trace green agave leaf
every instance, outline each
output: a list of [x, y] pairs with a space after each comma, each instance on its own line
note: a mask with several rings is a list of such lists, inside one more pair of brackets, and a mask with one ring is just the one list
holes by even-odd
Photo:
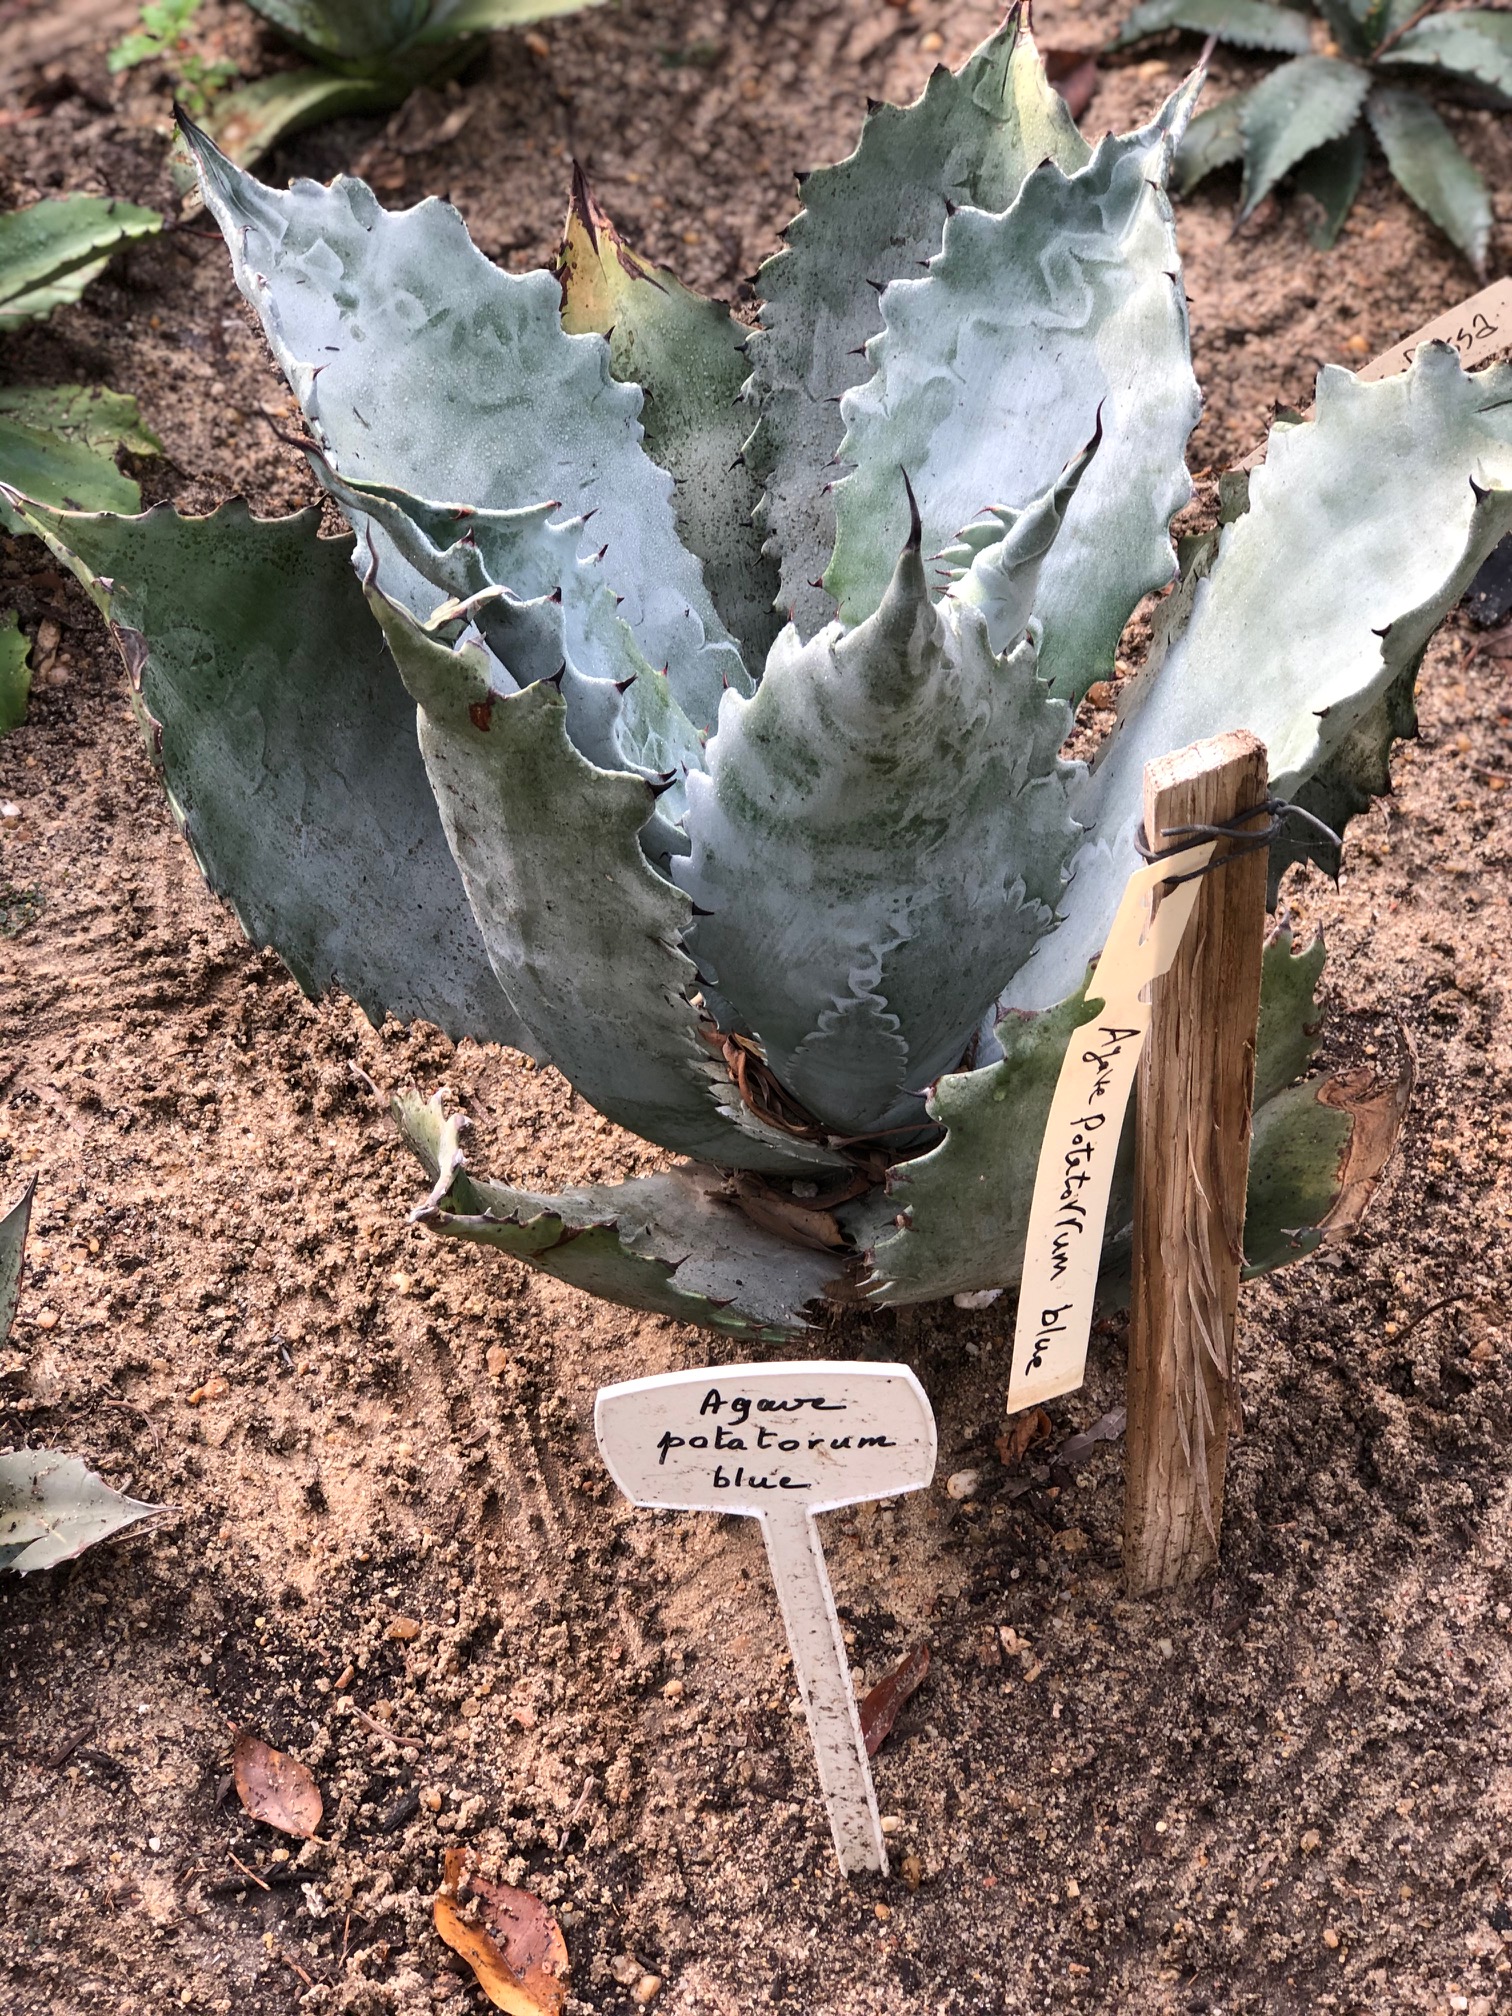
[[301, 68], [268, 75], [216, 97], [204, 119], [204, 130], [230, 161], [248, 168], [282, 140], [313, 125], [341, 117], [387, 111], [402, 103], [418, 80], [412, 73], [399, 78], [386, 76], [375, 79], [337, 74], [322, 68]]
[[562, 325], [571, 334], [594, 332], [607, 339], [614, 378], [643, 387], [648, 402], [643, 415], [646, 452], [675, 479], [674, 508], [678, 531], [686, 547], [703, 562], [707, 586], [721, 617], [751, 666], [762, 666], [779, 627], [774, 610], [779, 577], [775, 563], [765, 557], [753, 518], [761, 493], [741, 454], [749, 423], [738, 399], [748, 371], [744, 351], [750, 332], [721, 305], [699, 296], [628, 247], [597, 203], [580, 169], [575, 168], [572, 200], [557, 266], [563, 296]]
[[1185, 196], [1215, 169], [1243, 160], [1244, 138], [1242, 123], [1244, 93], [1240, 93], [1195, 116], [1176, 150], [1173, 178], [1177, 194]]
[[1348, 57], [1362, 60], [1368, 57], [1374, 45], [1374, 36], [1370, 23], [1374, 0], [1316, 0], [1316, 10], [1328, 26], [1339, 49]]
[[375, 1019], [425, 1017], [451, 1034], [534, 1047], [494, 980], [445, 840], [417, 746], [414, 714], [351, 570], [351, 540], [321, 540], [318, 509], [260, 522], [237, 500], [207, 518], [183, 519], [166, 505], [135, 519], [61, 513], [18, 500], [20, 513], [86, 581], [114, 628], [140, 701], [143, 724], [180, 823], [211, 886], [231, 903], [253, 944], [273, 946], [309, 995], [339, 985]]
[[1307, 228], [1310, 240], [1317, 249], [1332, 249], [1357, 195], [1363, 177], [1366, 159], [1366, 138], [1363, 126], [1357, 124], [1347, 135], [1314, 151], [1298, 165], [1294, 177], [1296, 189], [1314, 198], [1321, 207], [1321, 218]]
[[0, 1217], [0, 1343], [4, 1342], [13, 1322], [18, 1302], [31, 1209], [37, 1180], [34, 1175], [19, 1200]]
[[[0, 388], [0, 482], [44, 504], [80, 510], [134, 513], [140, 509], [140, 486], [116, 467], [113, 455], [119, 446], [140, 454], [160, 453], [162, 443], [143, 425], [135, 399], [100, 388], [67, 386]], [[23, 529], [8, 505], [0, 498], [0, 527], [14, 534]]]
[[1039, 1151], [1065, 1051], [1077, 1029], [1093, 1020], [1099, 1005], [1080, 993], [1042, 1015], [1010, 1017], [996, 1028], [1002, 1059], [978, 1070], [942, 1077], [931, 1091], [929, 1114], [947, 1128], [946, 1139], [926, 1156], [895, 1166], [889, 1175], [885, 1211], [877, 1214], [888, 1229], [869, 1250], [870, 1273], [862, 1283], [871, 1299], [891, 1306], [1014, 1284], [1020, 1275]]
[[1512, 13], [1481, 8], [1434, 14], [1407, 31], [1396, 45], [1379, 58], [1380, 63], [1426, 66], [1483, 83], [1512, 100]]
[[29, 660], [30, 641], [20, 629], [17, 611], [8, 611], [0, 620], [0, 734], [23, 724], [26, 716], [31, 680]]
[[[1012, 203], [1030, 170], [1050, 159], [1071, 173], [1090, 155], [1063, 102], [1048, 84], [1023, 11], [1014, 5], [1004, 26], [956, 74], [937, 66], [919, 100], [905, 110], [884, 104], [870, 111], [855, 152], [837, 165], [811, 172], [802, 182], [804, 208], [785, 232], [786, 249], [763, 265], [756, 284], [763, 301], [760, 329], [751, 338], [748, 399], [761, 413], [746, 458], [765, 488], [758, 520], [781, 570], [779, 605], [807, 639], [833, 616], [833, 602], [818, 585], [836, 541], [831, 490], [844, 431], [837, 399], [871, 374], [864, 347], [883, 325], [877, 295], [887, 283], [918, 271], [940, 248], [948, 210], [961, 204], [998, 212]], [[975, 515], [984, 502], [1012, 500], [975, 495], [957, 523]], [[902, 539], [902, 525], [881, 550], [885, 586], [886, 560]], [[1091, 433], [1091, 420], [1059, 461]]]
[[1307, 17], [1288, 6], [1270, 5], [1267, 0], [1145, 0], [1127, 18], [1109, 47], [1120, 48], [1159, 32], [1177, 28], [1215, 36], [1218, 40], [1243, 47], [1298, 54], [1304, 54], [1311, 48]]
[[[1195, 586], [1190, 620], [1151, 674], [1135, 682], [1128, 707], [1072, 808], [1093, 835], [1075, 858], [1062, 923], [1007, 989], [1008, 1005], [1045, 1008], [1068, 995], [1099, 948], [1135, 855], [1145, 761], [1202, 737], [1246, 727], [1266, 742], [1275, 792], [1301, 799], [1315, 779], [1364, 774], [1353, 739], [1369, 721], [1383, 734], [1393, 718], [1392, 690], [1415, 666], [1427, 641], [1512, 521], [1512, 367], [1466, 375], [1450, 347], [1423, 345], [1408, 372], [1371, 384], [1330, 365], [1319, 376], [1315, 419], [1273, 429], [1265, 463], [1249, 477], [1249, 510], [1226, 527], [1211, 572]], [[1250, 669], [1242, 688], [1233, 677], [1240, 663]]]
[[1459, 147], [1439, 114], [1415, 92], [1378, 87], [1371, 92], [1365, 110], [1393, 175], [1405, 192], [1457, 246], [1479, 275], [1484, 275], [1492, 221], [1490, 198], [1481, 176]]
[[51, 1451], [23, 1450], [0, 1456], [0, 1566], [25, 1574], [60, 1565], [165, 1509], [126, 1497], [106, 1485], [75, 1457]]
[[390, 55], [414, 37], [423, 26], [431, 9], [429, 0], [247, 0], [250, 5], [297, 46], [310, 54], [352, 62], [361, 62]]
[[452, 38], [467, 34], [519, 27], [602, 4], [602, 0], [433, 0], [428, 21], [416, 39], [421, 43]]
[[696, 975], [679, 942], [693, 911], [687, 898], [648, 864], [637, 837], [655, 806], [655, 790], [640, 777], [597, 769], [575, 749], [566, 731], [567, 703], [548, 682], [503, 695], [491, 687], [487, 655], [473, 643], [450, 648], [373, 588], [368, 596], [420, 713], [420, 744], [446, 832], [501, 986], [545, 1053], [590, 1104], [644, 1138], [723, 1166], [789, 1172], [834, 1159], [765, 1128], [745, 1109], [699, 1033], [699, 1020], [687, 997]]
[[[666, 669], [674, 696], [697, 726], [712, 728], [725, 685], [748, 691], [750, 682], [705, 589], [700, 566], [676, 536], [669, 477], [652, 462], [641, 443], [641, 390], [614, 381], [604, 340], [563, 332], [559, 284], [549, 272], [507, 275], [477, 253], [457, 212], [434, 199], [399, 215], [385, 212], [364, 184], [341, 177], [327, 189], [305, 180], [278, 194], [228, 162], [197, 130], [186, 126], [207, 204], [228, 239], [238, 283], [256, 310], [319, 442], [339, 475], [427, 494], [440, 470], [458, 501], [491, 510], [519, 509], [555, 498], [565, 516], [593, 519], [583, 538], [583, 557], [603, 547], [605, 571], [646, 660]], [[378, 527], [373, 533], [391, 593], [422, 614], [424, 593]]]
[[770, 1068], [803, 1105], [843, 1135], [922, 1123], [922, 1088], [958, 1062], [995, 995], [1052, 922], [1064, 864], [1078, 834], [1066, 807], [1073, 768], [1056, 760], [1071, 714], [1044, 694], [1028, 642], [1006, 659], [993, 653], [983, 612], [959, 601], [932, 605], [914, 530], [880, 610], [850, 633], [833, 624], [804, 646], [792, 627], [779, 640], [754, 699], [727, 698], [703, 773], [689, 779], [687, 824], [692, 853], [671, 870], [701, 911], [688, 938], [701, 971], [763, 1044]]
[[456, 1146], [456, 1121], [443, 1121], [439, 1097], [426, 1104], [411, 1094], [395, 1100], [393, 1110], [402, 1132], [436, 1179], [436, 1188], [412, 1218], [441, 1236], [490, 1245], [593, 1295], [758, 1341], [781, 1342], [808, 1331], [807, 1308], [846, 1278], [847, 1256], [807, 1250], [755, 1225], [725, 1194], [720, 1178], [711, 1170], [692, 1168], [546, 1195], [474, 1180]]
[[1344, 136], [1355, 123], [1370, 89], [1370, 74], [1358, 64], [1331, 57], [1307, 54], [1277, 68], [1245, 95], [1240, 117], [1245, 142], [1244, 173], [1240, 212], [1241, 221], [1250, 216], [1282, 176], [1313, 151]]
[[1292, 1085], [1310, 1067], [1316, 1047], [1316, 1032], [1323, 1016], [1316, 993], [1327, 953], [1322, 934], [1317, 932], [1305, 948], [1297, 950], [1289, 924], [1282, 923], [1268, 940], [1263, 954], [1261, 994], [1252, 1103], [1256, 1112]]
[[1020, 505], [1043, 493], [1101, 425], [1102, 443], [1075, 496], [1039, 580], [1040, 672], [1054, 692], [1073, 701], [1110, 671], [1119, 635], [1140, 595], [1167, 582], [1176, 570], [1168, 523], [1191, 495], [1183, 451], [1201, 404], [1190, 364], [1186, 312], [1165, 178], [1201, 76], [1137, 134], [1102, 140], [1089, 166], [1069, 179], [1051, 162], [1035, 170], [1003, 216], [962, 208], [947, 223], [942, 252], [923, 279], [894, 281], [881, 301], [885, 330], [867, 346], [876, 374], [841, 399], [847, 430], [841, 454], [856, 467], [835, 488], [838, 537], [826, 581], [850, 625], [876, 609], [908, 520], [897, 471], [906, 470], [918, 499], [927, 550], [936, 550], [990, 504]]
[[1339, 1201], [1355, 1117], [1341, 1105], [1326, 1103], [1334, 1088], [1331, 1079], [1296, 1083], [1312, 1064], [1322, 1013], [1316, 993], [1327, 954], [1321, 932], [1299, 951], [1288, 923], [1279, 924], [1263, 954], [1244, 1241], [1246, 1276], [1273, 1270], [1314, 1250], [1324, 1237], [1324, 1223]]
[[1337, 1202], [1354, 1123], [1348, 1112], [1319, 1100], [1323, 1081], [1310, 1081], [1283, 1089], [1254, 1113], [1244, 1239], [1246, 1279], [1303, 1257], [1323, 1242], [1322, 1224]]
[[159, 212], [115, 200], [88, 195], [44, 200], [24, 209], [0, 214], [0, 331], [12, 330], [31, 320], [44, 318], [57, 307], [77, 300], [123, 244], [157, 234], [163, 221]]
[[[1003, 1057], [974, 1071], [943, 1077], [933, 1089], [929, 1114], [948, 1129], [939, 1148], [890, 1171], [885, 1200], [855, 1206], [851, 1228], [869, 1251], [870, 1273], [862, 1283], [871, 1299], [888, 1305], [1018, 1284], [1041, 1142], [1064, 1054], [1077, 1031], [1094, 1023], [1100, 1005], [1081, 992], [1043, 1014], [1010, 1016], [996, 1026]], [[1268, 944], [1263, 961], [1246, 1234], [1247, 1265], [1258, 1272], [1302, 1256], [1319, 1242], [1316, 1229], [1339, 1201], [1353, 1121], [1348, 1111], [1318, 1102], [1323, 1083], [1291, 1084], [1310, 1064], [1320, 1012], [1314, 998], [1325, 955], [1321, 937], [1294, 954], [1290, 929], [1282, 926]], [[1133, 1209], [1132, 1134], [1125, 1133], [1110, 1205], [1103, 1259], [1116, 1270], [1128, 1241]]]

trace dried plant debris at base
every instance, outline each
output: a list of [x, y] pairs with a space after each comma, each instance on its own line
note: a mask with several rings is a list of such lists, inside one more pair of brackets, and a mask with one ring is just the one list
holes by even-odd
[[[1512, 687], [1496, 633], [1449, 632], [1432, 649], [1393, 796], [1352, 827], [1341, 889], [1309, 876], [1292, 892], [1299, 944], [1320, 923], [1330, 944], [1330, 1072], [1395, 1057], [1390, 1002], [1420, 1055], [1403, 1155], [1356, 1246], [1242, 1291], [1243, 1439], [1233, 1454], [1222, 1579], [1189, 1599], [1127, 1607], [1118, 1592], [1119, 1446], [1014, 1498], [995, 1454], [1013, 1306], [845, 1320], [815, 1346], [911, 1359], [941, 1418], [941, 1476], [975, 1467], [980, 1491], [834, 1516], [824, 1536], [853, 1661], [873, 1685], [922, 1637], [932, 1672], [873, 1765], [898, 1881], [877, 1891], [836, 1881], [758, 1538], [733, 1523], [668, 1521], [615, 1505], [587, 1428], [597, 1384], [707, 1359], [706, 1339], [457, 1250], [422, 1263], [411, 1170], [348, 1073], [451, 1085], [496, 1168], [541, 1191], [648, 1174], [658, 1161], [518, 1058], [310, 1005], [204, 895], [125, 719], [119, 666], [81, 593], [34, 548], [0, 541], [0, 606], [64, 622], [65, 679], [36, 688], [29, 724], [0, 743], [6, 877], [48, 906], [5, 950], [0, 1022], [0, 1191], [44, 1163], [28, 1291], [27, 1366], [4, 1377], [8, 1437], [65, 1440], [135, 1494], [184, 1505], [182, 1528], [0, 1589], [6, 1651], [4, 2000], [22, 2016], [151, 2016], [180, 1997], [268, 2016], [296, 2005], [410, 2016], [476, 1999], [430, 1926], [446, 1846], [474, 1846], [485, 1877], [541, 1895], [563, 1928], [581, 2006], [622, 2013], [659, 1976], [653, 2008], [918, 2016], [1037, 2007], [1216, 2010], [1497, 2003], [1512, 1922], [1501, 1799], [1512, 1589], [1504, 1487], [1509, 1405], [1504, 992]], [[517, 72], [490, 58], [488, 112], [433, 157], [400, 155], [377, 122], [313, 135], [276, 168], [325, 175], [376, 148], [395, 202], [446, 186], [522, 267], [551, 256], [566, 130], [638, 245], [711, 292], [751, 272], [790, 205], [789, 170], [845, 151], [857, 91], [902, 98], [992, 26], [988, 12], [788, 4], [763, 27], [744, 11], [598, 13]], [[1180, 213], [1200, 372], [1221, 347], [1226, 388], [1198, 435], [1198, 459], [1244, 454], [1275, 401], [1306, 398], [1317, 359], [1371, 356], [1465, 291], [1456, 261], [1378, 177], [1326, 259], [1287, 212], [1229, 244], [1229, 204], [1199, 192]], [[198, 510], [241, 486], [268, 512], [310, 502], [313, 482], [255, 416], [282, 397], [206, 241], [134, 251], [63, 316], [185, 464], [140, 473]], [[42, 116], [0, 133], [12, 176], [60, 169], [160, 207], [159, 148], [49, 85]], [[216, 1796], [231, 1727], [248, 1725], [309, 1764], [327, 1793], [326, 1848], [280, 1839]], [[1054, 1407], [1054, 1449], [1120, 1404], [1122, 1337], [1095, 1339], [1089, 1389]], [[1107, 65], [1092, 121], [1127, 128], [1175, 79]], [[1101, 40], [1120, 12], [1046, 10], [1044, 40]], [[69, 376], [50, 329], [26, 364], [33, 383]], [[713, 68], [660, 59], [708, 35], [724, 45]]]

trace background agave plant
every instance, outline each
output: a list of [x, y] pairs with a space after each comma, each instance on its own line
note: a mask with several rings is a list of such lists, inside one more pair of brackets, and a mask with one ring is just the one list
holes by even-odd
[[155, 58], [167, 58], [180, 75], [182, 97], [232, 159], [248, 166], [284, 136], [319, 122], [349, 114], [382, 112], [401, 104], [417, 85], [452, 77], [480, 50], [483, 36], [598, 4], [598, 0], [247, 0], [313, 66], [277, 72], [227, 93], [222, 89], [233, 73], [229, 65], [207, 62], [187, 40], [200, 0], [152, 0], [142, 9], [141, 27], [113, 49], [109, 67], [118, 71]]
[[1435, 109], [1410, 83], [1436, 77], [1469, 86], [1483, 100], [1512, 105], [1512, 13], [1478, 7], [1447, 12], [1410, 0], [1319, 0], [1318, 11], [1329, 32], [1326, 49], [1315, 49], [1311, 22], [1299, 8], [1266, 0], [1145, 0], [1127, 18], [1112, 46], [1122, 47], [1173, 27], [1211, 35], [1243, 48], [1286, 53], [1290, 59], [1248, 91], [1236, 94], [1195, 117], [1178, 151], [1175, 181], [1183, 195], [1216, 168], [1242, 161], [1241, 222], [1289, 172], [1296, 188], [1315, 198], [1321, 210], [1309, 234], [1321, 249], [1333, 246], [1358, 193], [1366, 161], [1368, 130], [1373, 133], [1396, 180], [1408, 196], [1447, 234], [1479, 273], [1484, 271], [1493, 214], [1486, 185]]
[[[481, 257], [444, 204], [389, 216], [358, 181], [267, 190], [191, 133], [207, 201], [310, 426], [309, 453], [355, 536], [321, 540], [315, 512], [259, 523], [237, 502], [204, 519], [67, 514], [16, 501], [108, 609], [175, 807], [207, 876], [311, 991], [340, 985], [368, 1008], [514, 1044], [552, 1062], [604, 1115], [691, 1162], [648, 1177], [548, 1196], [474, 1179], [439, 1101], [400, 1100], [399, 1121], [435, 1180], [418, 1216], [437, 1233], [490, 1243], [599, 1295], [756, 1335], [791, 1335], [820, 1299], [908, 1303], [1015, 1282], [1042, 1124], [1065, 1045], [1093, 1009], [1081, 990], [1131, 866], [1145, 760], [1203, 735], [1248, 726], [1269, 746], [1274, 787], [1337, 825], [1380, 787], [1426, 641], [1512, 518], [1512, 372], [1465, 373], [1442, 345], [1381, 384], [1325, 369], [1313, 420], [1286, 424], [1157, 614], [1155, 648], [1092, 769], [1061, 755], [1076, 701], [1109, 672], [1130, 611], [1177, 573], [1168, 527], [1191, 493], [1183, 452], [1199, 410], [1166, 180], [1199, 80], [1138, 131], [1087, 147], [1015, 17], [955, 75], [939, 69], [915, 106], [873, 110], [853, 157], [806, 179], [804, 210], [761, 275], [761, 326], [753, 333], [626, 248], [578, 185], [559, 273], [504, 274]], [[1282, 930], [1267, 953], [1248, 1243], [1256, 1267], [1305, 1251], [1337, 1200], [1355, 1123], [1307, 1070], [1321, 945], [1295, 956]]]

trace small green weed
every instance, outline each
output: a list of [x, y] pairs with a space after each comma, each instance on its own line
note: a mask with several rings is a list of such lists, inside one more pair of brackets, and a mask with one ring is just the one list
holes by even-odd
[[108, 68], [113, 75], [157, 59], [168, 65], [177, 80], [179, 98], [194, 116], [204, 116], [212, 100], [236, 75], [236, 65], [224, 59], [208, 59], [189, 41], [189, 32], [202, 0], [146, 0], [139, 13], [140, 28], [126, 36], [108, 55]]

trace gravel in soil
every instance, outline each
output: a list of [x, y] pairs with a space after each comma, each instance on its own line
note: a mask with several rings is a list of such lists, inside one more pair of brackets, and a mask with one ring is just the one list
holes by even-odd
[[[1505, 994], [1512, 635], [1450, 625], [1424, 666], [1421, 740], [1398, 753], [1393, 795], [1351, 828], [1344, 877], [1289, 890], [1298, 922], [1327, 929], [1330, 1059], [1417, 1054], [1419, 1088], [1401, 1152], [1360, 1238], [1243, 1293], [1243, 1437], [1234, 1450], [1221, 1574], [1195, 1593], [1134, 1605], [1119, 1588], [1120, 1451], [1103, 1443], [1077, 1473], [1021, 1492], [996, 1457], [1012, 1310], [932, 1310], [836, 1321], [814, 1350], [898, 1354], [917, 1366], [941, 1419], [940, 1483], [927, 1495], [829, 1518], [826, 1539], [848, 1644], [868, 1685], [922, 1637], [934, 1660], [874, 1767], [897, 1874], [846, 1885], [836, 1876], [758, 1537], [744, 1522], [645, 1514], [618, 1502], [592, 1448], [595, 1386], [723, 1353], [698, 1332], [602, 1306], [482, 1252], [431, 1243], [404, 1220], [424, 1184], [355, 1077], [450, 1087], [472, 1117], [478, 1166], [540, 1187], [629, 1173], [654, 1159], [521, 1057], [307, 1001], [203, 889], [135, 738], [114, 653], [87, 601], [34, 542], [0, 540], [0, 605], [52, 624], [28, 724], [0, 743], [0, 1045], [0, 1195], [40, 1175], [32, 1260], [3, 1372], [2, 1443], [68, 1446], [122, 1487], [180, 1508], [170, 1531], [1, 1589], [6, 2009], [412, 2012], [479, 2001], [429, 1919], [444, 1849], [460, 1842], [555, 1906], [572, 1956], [573, 2009], [735, 2012], [1493, 2010], [1512, 1971], [1512, 1531]], [[906, 97], [992, 25], [985, 6], [666, 3], [566, 19], [494, 48], [466, 84], [299, 138], [268, 173], [363, 171], [391, 204], [448, 192], [492, 257], [525, 268], [551, 253], [575, 152], [628, 236], [735, 305], [792, 209], [791, 171], [848, 150], [863, 95]], [[1194, 460], [1215, 466], [1251, 446], [1274, 403], [1305, 400], [1316, 363], [1371, 355], [1468, 291], [1472, 277], [1375, 167], [1337, 253], [1312, 251], [1298, 206], [1271, 204], [1236, 238], [1221, 185], [1181, 209], [1199, 374], [1208, 397]], [[238, 488], [268, 513], [310, 501], [312, 479], [264, 422], [288, 402], [203, 224], [126, 254], [80, 305], [5, 343], [6, 380], [96, 379], [137, 394], [167, 453], [137, 466], [147, 494], [203, 510]], [[0, 9], [0, 200], [85, 188], [163, 203], [161, 76], [107, 77], [102, 56], [131, 9], [92, 4]], [[319, 1841], [291, 1843], [250, 1822], [224, 1784], [238, 1727], [304, 1759], [327, 1802]], [[1196, 45], [1173, 43], [1106, 69], [1086, 126], [1126, 125], [1168, 90]], [[1119, 1404], [1123, 1335], [1099, 1334], [1086, 1389], [1052, 1409], [1057, 1441]], [[1470, 107], [1450, 114], [1494, 186], [1504, 256], [1512, 155], [1506, 126]], [[1115, 16], [1062, 0], [1039, 17], [1043, 41], [1092, 45]], [[260, 31], [211, 0], [206, 32], [251, 64]], [[977, 1494], [953, 1500], [943, 1480], [970, 1468]], [[1219, 84], [1256, 72], [1220, 56]]]

